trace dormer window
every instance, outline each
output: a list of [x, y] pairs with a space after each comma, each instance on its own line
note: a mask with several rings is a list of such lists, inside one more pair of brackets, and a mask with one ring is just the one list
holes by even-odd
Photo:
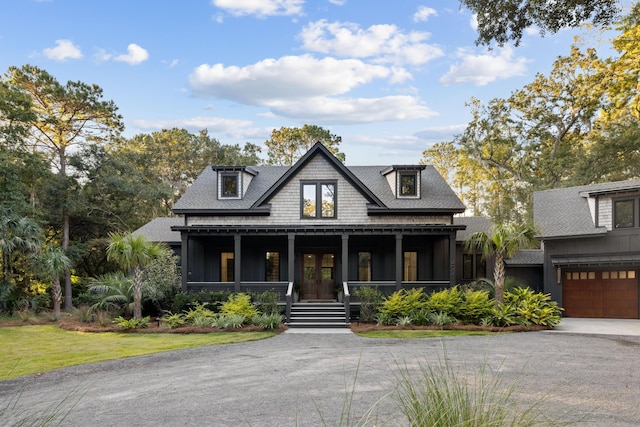
[[212, 168], [217, 174], [217, 194], [219, 199], [242, 199], [244, 196], [252, 180], [258, 173], [257, 171], [249, 167], [243, 166], [220, 166]]
[[400, 197], [412, 197], [417, 195], [417, 172], [403, 172], [399, 174]]
[[382, 174], [386, 179], [395, 197], [399, 199], [406, 198], [412, 199], [417, 199], [421, 198], [421, 171], [425, 169], [425, 166], [421, 165], [393, 165], [381, 171]]
[[239, 197], [239, 173], [222, 173], [221, 176], [222, 180], [221, 195], [224, 198], [235, 198]]

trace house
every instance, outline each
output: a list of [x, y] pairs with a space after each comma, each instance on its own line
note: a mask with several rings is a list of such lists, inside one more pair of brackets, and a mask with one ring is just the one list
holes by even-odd
[[534, 192], [534, 222], [539, 229], [544, 253], [543, 260], [544, 292], [549, 293], [564, 309], [564, 315], [571, 317], [616, 318], [639, 318], [639, 300], [638, 277], [640, 265], [640, 179]]
[[456, 281], [456, 233], [466, 227], [453, 222], [453, 216], [466, 208], [433, 166], [415, 165], [368, 166], [347, 167], [334, 157], [321, 143], [317, 143], [292, 166], [208, 166], [173, 207], [181, 223], [170, 228], [181, 236], [182, 290], [187, 291], [247, 291], [274, 290], [288, 296], [294, 283], [302, 301], [334, 301], [340, 291], [348, 293], [358, 286], [378, 286], [387, 295], [400, 288], [422, 287], [428, 291], [454, 285]]

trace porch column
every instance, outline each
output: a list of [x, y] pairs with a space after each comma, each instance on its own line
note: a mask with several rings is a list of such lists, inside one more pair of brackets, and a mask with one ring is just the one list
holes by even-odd
[[190, 273], [189, 269], [188, 250], [189, 239], [187, 231], [181, 231], [181, 272], [182, 270], [181, 279], [181, 286], [182, 292], [187, 292], [187, 284]]
[[395, 263], [396, 267], [395, 276], [396, 286], [396, 290], [400, 290], [402, 285], [403, 273], [403, 257], [402, 244], [403, 238], [402, 234], [396, 234], [396, 259]]
[[241, 288], [240, 287], [242, 266], [241, 251], [241, 236], [237, 233], [234, 237], [234, 286], [235, 292], [240, 292]]
[[[342, 234], [342, 282], [348, 281], [348, 270], [349, 272], [348, 263], [348, 252], [349, 234]], [[338, 284], [342, 286], [342, 283]]]
[[288, 261], [287, 282], [294, 282], [295, 274], [295, 270], [294, 266], [295, 260], [295, 233], [288, 233]]
[[456, 282], [456, 231], [451, 231], [449, 235], [449, 262], [450, 286], [452, 287], [456, 285], [455, 280]]

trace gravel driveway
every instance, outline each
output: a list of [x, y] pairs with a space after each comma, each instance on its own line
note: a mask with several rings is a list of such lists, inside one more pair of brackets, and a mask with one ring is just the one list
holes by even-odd
[[[507, 381], [517, 381], [516, 399], [523, 401], [533, 401], [545, 396], [544, 413], [567, 420], [578, 420], [578, 426], [640, 426], [640, 337], [570, 334], [545, 331], [487, 336], [452, 337], [444, 339], [369, 339], [350, 334], [283, 334], [266, 340], [185, 350], [80, 366], [0, 382], [0, 423], [4, 425], [26, 417], [56, 413], [67, 415], [60, 425], [83, 426], [320, 426], [352, 425], [376, 403], [371, 419], [377, 420], [377, 425], [400, 426], [408, 424], [396, 411], [392, 395], [399, 364], [416, 373], [419, 363], [436, 362], [446, 356], [450, 364], [474, 372], [483, 364]], [[343, 404], [353, 389], [350, 419], [341, 420]]]

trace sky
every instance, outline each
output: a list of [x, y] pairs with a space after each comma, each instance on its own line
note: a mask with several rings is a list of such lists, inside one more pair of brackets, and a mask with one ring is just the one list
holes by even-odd
[[339, 149], [346, 154], [346, 165], [377, 165], [418, 164], [423, 151], [439, 141], [447, 141], [463, 131], [471, 116], [466, 104], [473, 96], [486, 103], [493, 98], [503, 98], [532, 81], [536, 73], [548, 74], [556, 57], [568, 54], [573, 38], [583, 30], [566, 30], [542, 38], [536, 30], [526, 32], [520, 45], [488, 48], [476, 45], [475, 17], [456, 0], [11, 0], [3, 5], [0, 21], [0, 72], [4, 73], [9, 66], [35, 65], [51, 73], [59, 82], [80, 81], [102, 87], [105, 100], [113, 100], [124, 120], [126, 137], [177, 127], [196, 133], [203, 129], [224, 144], [265, 143], [275, 128], [318, 125], [343, 138]]

